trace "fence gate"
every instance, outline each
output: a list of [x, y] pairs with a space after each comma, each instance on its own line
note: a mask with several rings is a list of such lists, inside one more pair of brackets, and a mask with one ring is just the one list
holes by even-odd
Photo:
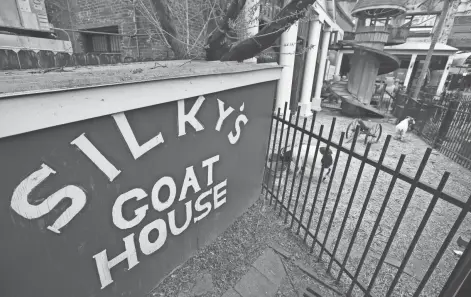
[[471, 168], [471, 102], [470, 98], [445, 98], [436, 103], [423, 103], [418, 116], [419, 129], [419, 133], [426, 142], [459, 164], [469, 169]]
[[[471, 218], [468, 214], [471, 207], [471, 197], [460, 200], [442, 191], [451, 173], [445, 172], [437, 185], [433, 187], [421, 180], [432, 151], [427, 149], [414, 176], [409, 176], [401, 172], [406, 156], [402, 154], [393, 167], [385, 166], [385, 158], [391, 158], [387, 153], [391, 135], [372, 149], [370, 143], [360, 148], [357, 144], [358, 128], [352, 139], [346, 139], [346, 133], [336, 130], [336, 118], [331, 121], [329, 132], [323, 125], [317, 126], [315, 113], [312, 119], [299, 120], [299, 109], [296, 117], [286, 114], [286, 105], [283, 113], [279, 110], [273, 117], [267, 156], [267, 165], [263, 184], [264, 196], [287, 225], [306, 243], [332, 276], [346, 285], [347, 296], [390, 297], [394, 296], [429, 297], [450, 297], [446, 291], [455, 276], [461, 273], [466, 264], [452, 253], [449, 246], [457, 234], [470, 231]], [[469, 123], [469, 118], [460, 104], [447, 135], [454, 135], [458, 126]], [[321, 167], [321, 161], [330, 150], [333, 163], [329, 168]], [[445, 112], [437, 106], [435, 118], [447, 117]], [[380, 155], [372, 159], [369, 155], [371, 150], [378, 150]], [[447, 149], [448, 143], [441, 146]]]

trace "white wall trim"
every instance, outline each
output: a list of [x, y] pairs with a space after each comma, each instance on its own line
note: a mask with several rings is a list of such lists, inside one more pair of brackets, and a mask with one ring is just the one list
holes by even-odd
[[[392, 50], [386, 49], [384, 51], [390, 54], [397, 55], [413, 55], [424, 56], [427, 54], [427, 50]], [[434, 56], [449, 56], [453, 55], [456, 51], [445, 51], [435, 50], [433, 53]], [[353, 54], [355, 50], [351, 49], [343, 49], [338, 51], [341, 52], [345, 54]]]
[[322, 5], [317, 2], [316, 1], [313, 5], [313, 7], [316, 13], [318, 14], [321, 21], [321, 22], [325, 23], [329, 26], [330, 26], [333, 31], [336, 31], [341, 32], [342, 35], [344, 32], [336, 22], [334, 22], [325, 9]]
[[33, 37], [23, 36], [4, 34], [0, 34], [0, 39], [2, 42], [0, 45], [0, 49], [4, 49], [11, 50], [17, 52], [21, 50], [32, 50], [34, 51], [47, 50], [55, 52], [65, 52], [69, 54], [73, 54], [72, 43], [69, 41]]
[[265, 82], [279, 80], [281, 73], [281, 67], [272, 67], [258, 70], [180, 78], [99, 86], [60, 90], [32, 92], [8, 96], [0, 98], [0, 138], [11, 136], [56, 126], [145, 107], [151, 106], [231, 89]]

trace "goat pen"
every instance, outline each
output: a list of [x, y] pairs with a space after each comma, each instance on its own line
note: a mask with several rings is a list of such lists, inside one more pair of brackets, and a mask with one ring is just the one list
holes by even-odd
[[[315, 131], [316, 113], [311, 120], [305, 119], [300, 123], [299, 115], [288, 114], [286, 105], [283, 112], [279, 110], [273, 115], [262, 194], [287, 225], [306, 243], [332, 276], [347, 286], [347, 296], [444, 296], [444, 292], [457, 272], [463, 264], [448, 249], [456, 234], [471, 225], [471, 219], [468, 215], [471, 205], [471, 198], [459, 199], [442, 191], [451, 173], [445, 172], [437, 186], [432, 186], [420, 180], [433, 149], [427, 148], [414, 177], [401, 172], [406, 156], [401, 154], [394, 169], [382, 163], [388, 153], [391, 136], [386, 137], [378, 161], [370, 157], [371, 143], [367, 144], [363, 154], [356, 153], [358, 127], [349, 148], [345, 142], [345, 132], [341, 133], [339, 142], [332, 141], [337, 120], [333, 117], [328, 136], [324, 136], [324, 124]], [[311, 166], [307, 172], [304, 163], [297, 177], [299, 160], [287, 163], [279, 158], [284, 147], [300, 147], [305, 142], [308, 147], [315, 150], [314, 159], [323, 157], [318, 152], [321, 145], [337, 150], [328, 183], [322, 183], [323, 169]], [[446, 230], [435, 227], [436, 220], [445, 220]], [[462, 258], [471, 254], [469, 245]]]

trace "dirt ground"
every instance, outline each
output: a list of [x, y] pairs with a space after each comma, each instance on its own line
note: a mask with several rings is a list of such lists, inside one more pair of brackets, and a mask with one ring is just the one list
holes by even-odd
[[[279, 217], [263, 194], [260, 199], [241, 216], [237, 219], [235, 223], [222, 234], [211, 244], [202, 249], [165, 279], [147, 296], [184, 297], [200, 296], [205, 297], [221, 297], [225, 291], [234, 286], [249, 269], [254, 262], [271, 243], [275, 243], [291, 254], [295, 261], [285, 260], [283, 261], [287, 274], [275, 297], [298, 297], [298, 291], [308, 286], [314, 287], [325, 297], [339, 297], [332, 290], [322, 286], [316, 281], [306, 275], [293, 261], [299, 262], [315, 271], [316, 277], [331, 286], [336, 290], [342, 292], [345, 288], [340, 287], [334, 283], [331, 277], [326, 274], [323, 266], [315, 261], [317, 257], [309, 253], [309, 248], [283, 224], [283, 219]], [[201, 291], [201, 285], [197, 283], [201, 275], [209, 275], [212, 281], [203, 285], [205, 289]], [[196, 293], [197, 286], [200, 292]]]
[[[347, 157], [346, 153], [340, 153], [336, 172], [332, 176], [332, 187], [326, 199], [328, 183], [322, 183], [317, 187], [318, 172], [314, 172], [314, 177], [307, 193], [308, 178], [297, 178], [293, 188], [293, 202], [301, 181], [301, 193], [296, 211], [299, 218], [307, 194], [306, 206], [303, 223], [307, 224], [309, 213], [315, 200], [314, 214], [310, 227], [312, 234], [316, 232], [319, 218], [325, 205], [319, 230], [319, 237], [322, 241], [332, 215], [335, 202], [339, 198], [338, 208], [332, 221], [332, 226], [327, 243], [328, 250], [332, 251], [335, 243], [350, 201], [351, 206], [340, 242], [336, 258], [343, 260], [364, 204], [375, 170], [372, 166], [366, 164], [360, 176], [361, 161], [353, 158], [349, 167], [345, 184], [341, 193], [339, 187], [346, 168]], [[411, 296], [417, 287], [459, 214], [460, 209], [440, 199], [435, 207], [406, 267], [406, 274], [402, 274], [392, 296]], [[383, 251], [410, 188], [409, 184], [398, 180], [393, 191], [359, 277], [360, 283], [367, 287], [372, 276], [379, 258]], [[443, 191], [465, 202], [471, 194], [471, 172], [434, 150], [419, 181], [437, 187], [444, 172], [448, 171], [451, 175]], [[388, 263], [401, 262], [431, 201], [432, 195], [416, 188], [388, 255]], [[362, 221], [348, 261], [346, 266], [350, 272], [354, 273], [372, 229], [391, 180], [391, 175], [381, 172], [378, 176]], [[406, 143], [392, 139], [385, 157], [383, 164], [394, 169], [402, 153], [407, 156], [400, 172], [414, 177], [428, 145], [411, 132]], [[437, 296], [458, 259], [452, 251], [457, 248], [456, 239], [460, 234], [471, 235], [471, 216], [468, 214], [446, 251], [420, 296]], [[314, 132], [318, 135], [321, 124], [325, 126], [323, 136], [327, 138], [334, 116], [337, 120], [333, 134], [333, 141], [338, 143], [341, 134], [352, 120], [332, 111], [324, 111], [317, 114]], [[373, 296], [384, 296], [397, 270], [389, 264], [384, 264], [373, 288]], [[368, 158], [378, 160], [387, 134], [394, 135], [394, 125], [382, 120], [376, 120], [383, 125], [383, 135], [378, 143], [372, 145]], [[363, 143], [364, 136], [360, 136], [354, 151], [363, 155], [366, 147]], [[288, 202], [292, 179], [290, 174], [287, 181], [288, 189], [285, 193], [285, 206]], [[279, 193], [283, 193], [285, 178], [283, 176]], [[356, 191], [354, 187], [358, 174], [360, 179]], [[310, 128], [312, 119], [307, 119], [306, 127]], [[342, 277], [343, 283], [350, 284], [349, 279]], [[299, 143], [301, 135], [298, 133], [295, 143]], [[308, 138], [304, 137], [303, 143], [308, 143]], [[294, 202], [289, 208], [294, 211]], [[350, 148], [351, 142], [343, 147]], [[359, 296], [357, 288], [354, 295]], [[335, 264], [334, 271], [339, 271]], [[324, 256], [324, 261], [330, 260]]]
[[[277, 243], [294, 255], [297, 260], [316, 271], [318, 277], [341, 292], [346, 292], [351, 281], [343, 275], [339, 284], [334, 282], [339, 270], [338, 264], [333, 265], [332, 276], [325, 273], [330, 259], [324, 254], [321, 262], [316, 262], [320, 249], [316, 244], [313, 255], [309, 252], [313, 240], [303, 241], [304, 231], [296, 236], [297, 224], [291, 229], [283, 223], [284, 211], [281, 218], [277, 216], [278, 212], [262, 198], [211, 244], [200, 251], [159, 284], [148, 296], [158, 296], [193, 297], [197, 280], [202, 273], [212, 276], [212, 288], [201, 296], [218, 297], [235, 284], [247, 272], [251, 265], [272, 242]], [[332, 176], [332, 186], [326, 199], [328, 183], [321, 183], [318, 188], [316, 170], [308, 193], [307, 188], [307, 178], [297, 178], [293, 187], [291, 176], [281, 178], [280, 193], [284, 190], [285, 180], [287, 185], [283, 204], [288, 205], [289, 194], [293, 193], [290, 208], [293, 212], [300, 181], [300, 193], [295, 216], [300, 217], [305, 202], [303, 224], [307, 225], [310, 212], [315, 201], [310, 230], [313, 234], [318, 232], [318, 239], [323, 241], [331, 218], [333, 223], [326, 244], [327, 250], [332, 253], [350, 201], [351, 206], [335, 258], [342, 262], [364, 204], [375, 169], [369, 165], [365, 165], [356, 190], [354, 188], [361, 162], [353, 158], [349, 167], [343, 190], [339, 190], [340, 182], [345, 171], [347, 156], [341, 152], [336, 171]], [[460, 209], [439, 199], [399, 281], [391, 296], [412, 296], [455, 221]], [[372, 290], [372, 296], [384, 296], [390, 285], [431, 200], [432, 195], [416, 188], [385, 262], [382, 266]], [[360, 284], [367, 287], [411, 186], [404, 182], [397, 181], [359, 276]], [[445, 171], [452, 173], [443, 191], [465, 202], [471, 193], [471, 172], [456, 164], [438, 152], [433, 151], [420, 181], [436, 187]], [[377, 178], [346, 265], [347, 270], [354, 274], [391, 182], [391, 176], [381, 172]], [[401, 154], [406, 156], [401, 172], [413, 177], [428, 145], [411, 133], [405, 143], [392, 139], [383, 163], [394, 169]], [[471, 235], [471, 217], [468, 215], [451, 242], [430, 278], [420, 296], [432, 297], [438, 295], [458, 259], [453, 250], [458, 248], [456, 242], [458, 235]], [[278, 292], [277, 297], [299, 296], [297, 290], [310, 286], [316, 287], [325, 297], [336, 296], [332, 292], [308, 277], [291, 261], [285, 262], [288, 275]], [[338, 143], [341, 134], [352, 120], [335, 112], [323, 111], [317, 115], [314, 131], [318, 133], [320, 125], [324, 125], [324, 137], [329, 133], [333, 117], [337, 120], [332, 139]], [[378, 144], [372, 145], [368, 158], [378, 160], [386, 135], [394, 133], [394, 125], [380, 120], [383, 127], [383, 135]], [[355, 151], [361, 155], [365, 152], [362, 135], [356, 145]], [[361, 296], [359, 289], [355, 287], [353, 296]], [[334, 215], [333, 207], [338, 198], [338, 207]], [[310, 128], [311, 119], [305, 125]], [[343, 146], [350, 148], [351, 143]], [[296, 142], [301, 137], [298, 133]], [[306, 136], [302, 142], [307, 143]]]

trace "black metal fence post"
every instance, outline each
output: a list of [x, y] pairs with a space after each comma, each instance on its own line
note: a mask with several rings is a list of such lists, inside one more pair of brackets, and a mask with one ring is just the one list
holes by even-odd
[[[417, 288], [406, 293], [414, 297], [419, 297], [444, 255], [451, 241], [471, 210], [471, 197], [466, 202], [442, 192], [449, 174], [445, 173], [437, 188], [419, 181], [433, 149], [427, 149], [414, 177], [400, 172], [406, 156], [401, 155], [395, 169], [383, 164], [391, 138], [388, 134], [378, 161], [367, 157], [372, 144], [368, 144], [363, 154], [355, 153], [355, 144], [360, 131], [356, 129], [353, 142], [349, 148], [342, 146], [345, 134], [342, 130], [339, 143], [334, 142], [335, 124], [334, 118], [328, 137], [323, 135], [324, 125], [321, 125], [319, 131], [313, 131], [315, 119], [311, 121], [309, 130], [306, 119], [301, 126], [299, 121], [293, 122], [280, 115], [279, 109], [278, 114], [273, 116], [273, 137], [270, 141], [273, 161], [279, 158], [282, 144], [290, 145], [293, 149], [293, 164], [286, 166], [275, 163], [274, 180], [279, 179], [280, 183], [275, 187], [275, 182], [265, 181], [263, 187], [270, 199], [275, 199], [274, 208], [280, 207], [279, 216], [285, 211], [284, 218], [286, 224], [290, 218], [290, 230], [295, 222], [299, 225], [292, 231], [299, 235], [301, 229], [306, 232], [300, 236], [312, 252], [316, 244], [321, 246], [317, 261], [325, 260], [322, 255], [326, 256], [327, 272], [331, 273], [334, 264], [341, 270], [335, 279], [340, 280], [342, 275], [350, 281], [347, 296], [351, 296], [353, 289], [359, 289], [366, 296], [371, 297], [373, 288], [395, 239], [417, 189], [433, 195], [411, 243], [405, 247], [404, 256], [385, 297], [391, 296], [406, 268], [425, 227], [440, 200], [461, 208], [460, 213], [432, 260]], [[373, 274], [369, 280], [360, 281], [363, 266], [374, 264], [365, 262], [381, 224], [388, 220], [384, 216], [387, 207], [398, 180], [410, 185], [407, 195], [394, 221], [379, 260], [371, 267]], [[367, 235], [366, 247], [360, 246], [358, 240], [367, 211], [373, 201], [372, 195], [380, 173], [389, 175], [392, 177], [371, 231]], [[436, 134], [445, 115], [437, 115], [435, 111], [440, 111], [442, 107], [435, 103], [431, 105], [413, 101], [405, 105], [413, 108], [416, 113], [420, 110], [419, 116], [422, 126], [417, 128], [427, 134], [423, 125], [425, 121], [432, 126], [426, 128]], [[323, 177], [323, 169], [315, 170], [316, 160], [318, 161], [321, 142], [337, 150], [328, 186], [320, 191]], [[457, 108], [451, 110], [457, 115], [452, 118], [447, 136], [464, 142], [468, 134], [461, 136], [457, 131], [471, 125], [469, 108], [462, 109], [462, 104]], [[345, 235], [347, 221], [352, 214], [351, 209], [360, 209], [359, 215], [355, 212], [353, 232], [349, 237], [344, 258], [340, 257], [340, 242]], [[364, 199], [355, 198], [355, 192], [366, 183], [361, 177], [366, 164], [374, 168], [373, 176]], [[443, 295], [448, 286], [460, 286], [452, 280], [458, 275], [462, 279], [465, 260], [460, 259], [450, 276], [440, 297], [450, 297], [454, 295]], [[302, 179], [296, 180], [296, 174], [292, 177], [286, 173], [286, 167], [292, 167], [304, 177], [306, 165], [311, 165], [307, 185]], [[348, 201], [344, 196], [344, 186], [349, 182], [347, 175], [357, 174]], [[328, 202], [331, 193], [333, 177], [340, 183], [335, 185], [336, 197], [331, 212]], [[443, 146], [443, 150], [457, 150], [459, 146], [455, 142]], [[358, 264], [350, 257], [360, 249], [361, 257]], [[352, 170], [350, 165], [353, 159], [361, 161], [358, 169]], [[339, 165], [344, 166], [342, 176], [334, 176]], [[300, 148], [307, 136], [308, 147], [305, 152]], [[339, 219], [337, 212], [345, 206], [345, 211]], [[450, 106], [445, 105], [443, 109], [449, 114]], [[452, 151], [456, 160], [463, 157]], [[346, 154], [346, 158], [340, 161], [340, 153]], [[471, 257], [471, 252], [469, 247], [465, 254]], [[317, 187], [311, 194], [311, 186]], [[311, 141], [317, 141], [316, 145], [311, 145]], [[433, 111], [436, 115], [430, 120]], [[307, 155], [311, 164], [307, 164]], [[333, 244], [327, 244], [330, 238]], [[338, 220], [339, 226], [333, 223]], [[308, 242], [308, 236], [313, 242]], [[327, 224], [323, 224], [324, 218]], [[286, 175], [285, 180], [281, 180]]]
[[459, 105], [459, 101], [453, 101], [450, 101], [443, 120], [440, 126], [436, 137], [433, 144], [433, 148], [440, 149], [441, 146], [447, 135], [449, 129], [453, 121], [454, 116]]

